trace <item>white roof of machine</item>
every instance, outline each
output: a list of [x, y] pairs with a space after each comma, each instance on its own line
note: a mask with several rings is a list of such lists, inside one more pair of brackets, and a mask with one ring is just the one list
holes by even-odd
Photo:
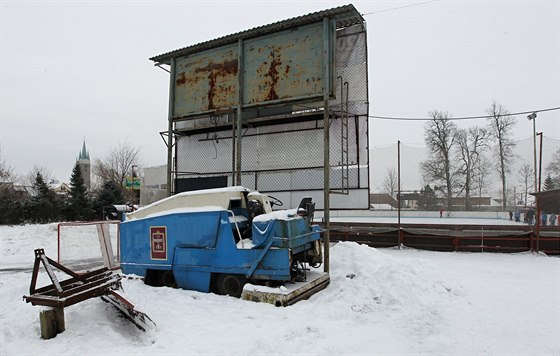
[[249, 192], [250, 190], [244, 187], [238, 186], [233, 187], [219, 188], [194, 191], [180, 193], [163, 199], [141, 208], [134, 212], [127, 214], [127, 219], [131, 219], [144, 218], [148, 216], [153, 216], [153, 214], [166, 214], [177, 209], [184, 209], [199, 208], [211, 206], [216, 207], [220, 207], [220, 209], [228, 209], [230, 198], [238, 196], [242, 192]]
[[218, 206], [204, 206], [200, 207], [178, 208], [155, 212], [138, 218], [131, 216], [130, 220], [138, 220], [157, 217], [160, 216], [173, 214], [190, 213], [202, 212], [217, 211], [223, 211], [224, 209]]

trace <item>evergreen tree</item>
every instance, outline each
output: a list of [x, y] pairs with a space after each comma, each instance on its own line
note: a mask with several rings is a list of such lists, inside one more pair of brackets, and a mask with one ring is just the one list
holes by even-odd
[[0, 182], [0, 224], [17, 224], [23, 222], [23, 213], [24, 199], [21, 194], [19, 194], [11, 183]]
[[553, 180], [550, 175], [545, 179], [543, 187], [543, 191], [552, 190], [550, 189], [555, 189], [557, 188]]
[[436, 210], [437, 208], [437, 198], [435, 192], [430, 186], [431, 185], [427, 185], [421, 189], [420, 192], [418, 199], [418, 208], [421, 210]]
[[546, 169], [547, 169], [549, 175], [557, 188], [560, 188], [560, 148], [558, 148], [554, 154], [553, 153], [552, 159], [549, 164], [548, 164]]
[[49, 188], [45, 182], [41, 173], [37, 173], [33, 187], [36, 195], [31, 198], [27, 205], [28, 215], [33, 222], [44, 223], [55, 221], [60, 218], [60, 214], [61, 200], [54, 191]]
[[104, 182], [100, 190], [98, 191], [96, 199], [94, 201], [94, 205], [95, 215], [100, 218], [103, 218], [103, 209], [111, 205], [118, 204], [125, 204], [126, 201], [121, 188], [119, 184], [111, 180], [109, 180]]
[[92, 218], [93, 213], [92, 204], [88, 195], [87, 187], [85, 185], [83, 177], [77, 161], [74, 167], [70, 180], [70, 192], [67, 203], [66, 210], [66, 217], [70, 220], [88, 220]]

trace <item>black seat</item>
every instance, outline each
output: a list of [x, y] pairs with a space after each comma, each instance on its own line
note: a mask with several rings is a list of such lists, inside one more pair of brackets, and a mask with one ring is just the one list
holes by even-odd
[[311, 197], [304, 197], [301, 201], [298, 207], [297, 212], [298, 215], [304, 217], [308, 225], [312, 223], [314, 215], [315, 207], [315, 203], [313, 202]]

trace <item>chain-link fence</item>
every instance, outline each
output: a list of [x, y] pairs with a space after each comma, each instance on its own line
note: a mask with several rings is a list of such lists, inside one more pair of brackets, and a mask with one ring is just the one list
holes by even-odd
[[[276, 109], [283, 117], [268, 121], [261, 121], [258, 113], [252, 117], [244, 113], [241, 143], [241, 185], [264, 192], [310, 191], [323, 189], [324, 137], [323, 101], [293, 104]], [[362, 24], [337, 30], [335, 57], [336, 78], [334, 91], [335, 97], [329, 101], [330, 123], [329, 147], [330, 151], [330, 190], [337, 192], [347, 192], [354, 189], [362, 189], [366, 195], [369, 189], [368, 164], [368, 116], [366, 31]], [[173, 179], [201, 178], [205, 179], [225, 177], [229, 186], [234, 184], [236, 138], [235, 125], [236, 117], [234, 112], [225, 115], [205, 117], [177, 122], [175, 126], [177, 132], [188, 132], [188, 135], [176, 136]]]

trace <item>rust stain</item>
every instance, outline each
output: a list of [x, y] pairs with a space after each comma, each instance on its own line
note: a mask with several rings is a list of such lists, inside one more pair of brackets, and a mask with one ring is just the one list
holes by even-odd
[[195, 69], [195, 73], [208, 73], [208, 83], [209, 87], [208, 92], [208, 109], [215, 109], [215, 103], [214, 103], [216, 96], [222, 92], [227, 93], [233, 93], [235, 89], [232, 85], [225, 88], [221, 88], [217, 86], [218, 78], [223, 77], [230, 75], [237, 75], [238, 67], [238, 63], [237, 59], [235, 59], [219, 63], [210, 63], [206, 66]]
[[266, 75], [270, 78], [270, 86], [269, 91], [264, 100], [274, 100], [279, 98], [278, 94], [276, 91], [276, 87], [278, 83], [279, 77], [279, 67], [282, 63], [279, 51], [275, 47], [269, 56], [272, 58], [268, 72]]
[[176, 86], [178, 87], [183, 86], [187, 84], [195, 85], [196, 84], [202, 79], [200, 76], [191, 76], [187, 77], [185, 72], [181, 72], [176, 80]]
[[184, 84], [188, 81], [187, 80], [186, 76], [184, 72], [181, 72], [178, 77], [176, 81], [176, 85], [179, 86]]
[[220, 72], [224, 75], [229, 74], [237, 74], [238, 61], [236, 59], [232, 60], [226, 61], [222, 63], [210, 63], [204, 67], [196, 68], [195, 71], [196, 73], [205, 72]]

